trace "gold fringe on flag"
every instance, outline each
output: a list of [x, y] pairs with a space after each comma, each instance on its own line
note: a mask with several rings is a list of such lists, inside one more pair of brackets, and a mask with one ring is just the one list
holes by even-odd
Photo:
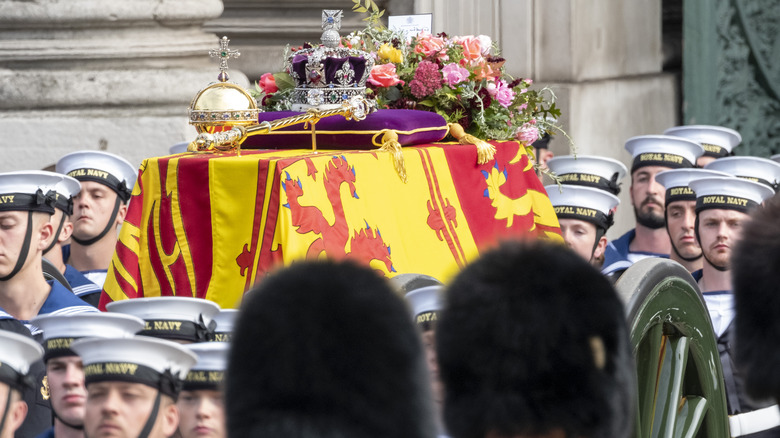
[[[390, 152], [392, 155], [395, 169], [400, 179], [405, 183], [407, 182], [407, 174], [402, 149], [402, 145], [400, 144], [398, 135], [394, 130], [384, 129], [375, 135], [374, 139], [381, 134], [382, 136], [382, 142], [379, 150]], [[374, 144], [377, 145], [376, 140], [373, 140]]]

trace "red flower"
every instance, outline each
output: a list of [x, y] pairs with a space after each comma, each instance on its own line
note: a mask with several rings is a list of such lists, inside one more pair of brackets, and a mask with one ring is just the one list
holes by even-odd
[[258, 86], [262, 89], [264, 93], [269, 94], [274, 93], [279, 90], [276, 84], [274, 76], [270, 73], [263, 74], [258, 82]]

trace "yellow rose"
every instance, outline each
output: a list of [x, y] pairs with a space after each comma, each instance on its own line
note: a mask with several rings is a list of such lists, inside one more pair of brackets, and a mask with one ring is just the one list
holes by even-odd
[[401, 50], [393, 48], [390, 44], [386, 43], [381, 45], [377, 53], [380, 59], [389, 61], [393, 63], [398, 64], [402, 63], [403, 59]]

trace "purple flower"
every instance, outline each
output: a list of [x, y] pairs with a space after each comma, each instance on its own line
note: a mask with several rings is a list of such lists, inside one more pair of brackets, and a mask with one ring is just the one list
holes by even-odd
[[411, 93], [418, 98], [423, 98], [432, 94], [442, 87], [442, 76], [437, 65], [434, 63], [427, 61], [421, 61], [418, 66], [414, 74], [414, 78], [410, 83]]
[[441, 70], [448, 85], [452, 86], [465, 81], [469, 78], [469, 71], [466, 69], [461, 67], [456, 63], [452, 63], [445, 66]]

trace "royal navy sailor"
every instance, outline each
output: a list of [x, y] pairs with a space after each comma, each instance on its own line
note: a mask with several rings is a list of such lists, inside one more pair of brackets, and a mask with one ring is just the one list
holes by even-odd
[[211, 343], [190, 344], [186, 347], [197, 355], [197, 361], [185, 378], [177, 405], [179, 410], [179, 435], [183, 438], [223, 438], [227, 436], [226, 427], [223, 388], [224, 374], [227, 368], [227, 357], [229, 344], [224, 342], [209, 342]]
[[[746, 394], [741, 374], [736, 366], [730, 335], [734, 314], [734, 298], [732, 292], [731, 262], [732, 250], [740, 241], [742, 229], [749, 219], [749, 213], [775, 194], [773, 190], [763, 184], [730, 176], [701, 178], [690, 182], [690, 187], [696, 194], [696, 233], [704, 258], [703, 269], [693, 274], [703, 294], [717, 338], [726, 392], [728, 409], [733, 437], [737, 429], [744, 431], [751, 424], [761, 424], [759, 419], [751, 419], [753, 412], [770, 406], [769, 413], [777, 411], [777, 407], [771, 408], [772, 403], [753, 400]], [[758, 437], [780, 437], [780, 426], [769, 430], [745, 436]]]
[[22, 425], [28, 412], [28, 406], [21, 395], [35, 385], [28, 374], [32, 364], [40, 362], [44, 350], [38, 343], [26, 336], [6, 331], [0, 329], [0, 438], [12, 438]]
[[664, 170], [679, 168], [692, 168], [698, 157], [702, 155], [704, 150], [699, 143], [684, 138], [658, 135], [632, 137], [626, 141], [625, 148], [632, 156], [630, 197], [636, 221], [636, 226], [617, 239], [610, 241], [605, 252], [605, 258], [602, 272], [609, 274], [617, 269], [625, 269], [626, 262], [631, 264], [646, 257], [669, 257], [671, 246], [664, 222], [664, 200], [665, 190], [655, 179], [656, 174]]
[[776, 193], [780, 187], [780, 163], [766, 158], [747, 156], [735, 156], [720, 159], [705, 166], [705, 169], [724, 172], [733, 176], [761, 183], [769, 187]]
[[83, 368], [81, 358], [69, 347], [75, 339], [91, 337], [110, 338], [120, 338], [131, 337], [143, 328], [144, 322], [138, 318], [128, 315], [101, 313], [92, 313], [77, 315], [45, 315], [34, 318], [32, 322], [43, 331], [44, 360], [52, 412], [54, 417], [54, 425], [37, 438], [84, 438], [83, 426], [86, 397]]
[[603, 254], [607, 244], [606, 233], [613, 223], [613, 213], [619, 203], [619, 198], [609, 192], [590, 187], [565, 184], [561, 186], [551, 185], [545, 187], [559, 221], [563, 238], [567, 246], [584, 259], [595, 266], [596, 262]]
[[81, 183], [81, 191], [74, 199], [72, 240], [66, 262], [81, 272], [91, 281], [102, 288], [118, 240], [118, 227], [123, 223], [138, 171], [126, 160], [116, 155], [100, 151], [80, 151], [64, 155], [56, 164], [56, 171], [74, 178]]
[[676, 136], [689, 139], [702, 145], [704, 152], [696, 161], [696, 166], [701, 168], [716, 160], [733, 154], [735, 148], [740, 145], [742, 139], [740, 133], [732, 129], [720, 126], [706, 125], [685, 125], [670, 128], [664, 131], [664, 135]]
[[670, 259], [683, 265], [690, 273], [702, 269], [702, 253], [695, 234], [696, 210], [696, 195], [689, 186], [690, 182], [696, 179], [713, 176], [730, 176], [725, 173], [695, 168], [690, 169], [673, 169], [660, 172], [656, 175], [656, 179], [665, 189], [665, 203], [664, 218], [672, 249]]
[[84, 421], [85, 435], [91, 438], [119, 437], [158, 438], [168, 438], [176, 433], [179, 422], [179, 413], [176, 403], [183, 380], [196, 361], [196, 355], [181, 345], [170, 341], [142, 336], [137, 336], [130, 338], [102, 339], [93, 338], [75, 340], [70, 347], [81, 357], [87, 393]]
[[111, 302], [105, 306], [107, 311], [128, 314], [145, 320], [145, 327], [138, 335], [149, 336], [184, 343], [192, 343], [213, 341], [216, 324], [214, 320], [221, 308], [215, 303], [204, 299], [189, 297], [167, 297], [158, 297], [137, 298]]

